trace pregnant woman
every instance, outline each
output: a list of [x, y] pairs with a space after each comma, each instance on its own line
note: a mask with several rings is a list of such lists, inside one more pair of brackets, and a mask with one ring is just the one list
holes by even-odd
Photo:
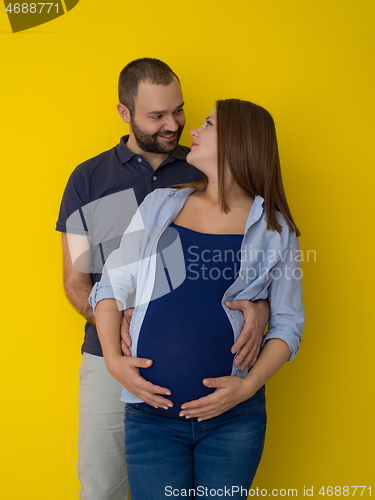
[[[264, 384], [298, 351], [303, 325], [303, 313], [297, 237], [299, 233], [289, 210], [282, 183], [274, 121], [265, 109], [247, 101], [231, 99], [218, 101], [202, 127], [190, 132], [194, 140], [187, 160], [207, 176], [204, 180], [193, 184], [157, 190], [146, 197], [125, 234], [119, 248], [107, 260], [102, 279], [93, 289], [89, 300], [96, 313], [96, 322], [107, 368], [114, 377], [126, 386], [121, 368], [123, 359], [120, 334], [122, 311], [133, 305], [129, 296], [135, 296], [135, 309], [130, 328], [132, 355], [152, 360], [149, 367], [141, 370], [142, 376], [159, 387], [167, 402], [163, 407], [153, 407], [124, 389], [122, 399], [125, 403], [127, 467], [132, 500], [159, 500], [169, 496], [210, 498], [230, 493], [231, 498], [244, 498], [250, 487], [262, 454], [266, 423]], [[258, 359], [250, 371], [241, 371], [235, 366], [231, 348], [243, 325], [242, 312], [226, 308], [226, 301], [246, 299], [252, 300], [269, 299], [271, 313], [268, 330]]]

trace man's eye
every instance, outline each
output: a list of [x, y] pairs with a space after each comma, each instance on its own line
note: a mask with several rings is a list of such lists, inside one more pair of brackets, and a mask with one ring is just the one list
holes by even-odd
[[183, 113], [184, 109], [182, 108], [177, 110], [175, 110], [177, 111], [174, 113], [179, 114]]
[[152, 119], [156, 121], [161, 119], [162, 117], [162, 115], [154, 115], [153, 114]]

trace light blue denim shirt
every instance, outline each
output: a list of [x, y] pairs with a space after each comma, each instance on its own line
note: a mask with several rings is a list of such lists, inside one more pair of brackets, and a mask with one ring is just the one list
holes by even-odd
[[[132, 340], [132, 355], [137, 357], [137, 346], [139, 334], [150, 301], [178, 287], [184, 281], [186, 270], [181, 246], [176, 230], [176, 237], [171, 236], [169, 245], [162, 249], [158, 248], [159, 237], [165, 232], [181, 210], [194, 188], [188, 188], [177, 191], [171, 188], [156, 189], [144, 199], [123, 237], [119, 248], [110, 255], [104, 267], [101, 281], [95, 284], [89, 298], [90, 303], [94, 310], [99, 301], [108, 298], [113, 298], [121, 302], [124, 309], [135, 306], [130, 328], [130, 333]], [[291, 232], [283, 216], [277, 211], [278, 221], [282, 227], [281, 233], [267, 229], [267, 221], [263, 205], [264, 200], [261, 196], [256, 196], [248, 216], [241, 248], [240, 271], [235, 281], [229, 286], [222, 299], [222, 306], [233, 328], [234, 342], [238, 337], [244, 322], [242, 312], [225, 307], [225, 302], [244, 299], [253, 301], [268, 298], [270, 306], [270, 317], [268, 330], [263, 339], [263, 344], [272, 337], [284, 340], [292, 352], [289, 359], [293, 359], [299, 348], [304, 321], [304, 309], [303, 311], [299, 244], [295, 233]], [[160, 276], [156, 287], [156, 269], [159, 261], [168, 271], [169, 279], [160, 280]], [[124, 389], [121, 399], [125, 402], [141, 402], [139, 398]], [[247, 370], [240, 372], [239, 367], [233, 366], [232, 375], [243, 377], [247, 375]]]

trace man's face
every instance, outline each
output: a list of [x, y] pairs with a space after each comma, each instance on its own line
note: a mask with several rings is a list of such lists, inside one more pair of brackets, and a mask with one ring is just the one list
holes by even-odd
[[184, 104], [180, 85], [175, 78], [168, 86], [160, 85], [156, 85], [149, 82], [142, 82], [139, 84], [137, 97], [135, 99], [134, 114], [131, 115], [130, 124], [131, 130], [138, 147], [145, 152], [163, 154], [168, 154], [175, 150], [177, 146], [185, 124], [185, 119], [183, 107]]

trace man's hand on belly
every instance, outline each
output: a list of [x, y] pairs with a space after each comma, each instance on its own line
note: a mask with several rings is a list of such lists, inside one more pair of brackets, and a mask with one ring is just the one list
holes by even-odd
[[123, 314], [121, 325], [121, 346], [124, 356], [131, 356], [131, 352], [130, 348], [132, 343], [129, 332], [130, 327], [130, 323], [135, 309], [126, 309]]
[[260, 349], [265, 328], [269, 319], [269, 306], [267, 300], [260, 300], [254, 303], [248, 300], [237, 300], [225, 303], [228, 308], [241, 310], [244, 317], [244, 325], [237, 340], [230, 351], [234, 354], [238, 352], [234, 362], [237, 367], [241, 363], [240, 371], [242, 371], [247, 367], [251, 368], [255, 363], [259, 355]]

